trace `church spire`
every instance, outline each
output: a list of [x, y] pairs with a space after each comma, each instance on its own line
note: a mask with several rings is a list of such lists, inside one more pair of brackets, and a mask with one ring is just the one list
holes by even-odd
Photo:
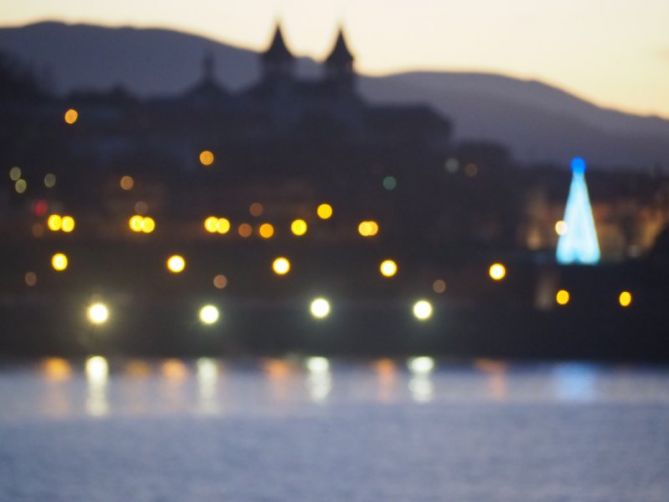
[[338, 33], [335, 43], [325, 62], [326, 79], [336, 83], [341, 87], [352, 88], [354, 77], [354, 71], [353, 66], [354, 58], [347, 45], [344, 35], [342, 27], [340, 27]]
[[263, 66], [263, 72], [265, 77], [274, 78], [279, 77], [288, 77], [292, 76], [293, 69], [295, 61], [295, 57], [291, 54], [285, 43], [282, 32], [280, 23], [277, 22], [273, 38], [271, 43], [267, 50], [261, 54], [261, 59]]

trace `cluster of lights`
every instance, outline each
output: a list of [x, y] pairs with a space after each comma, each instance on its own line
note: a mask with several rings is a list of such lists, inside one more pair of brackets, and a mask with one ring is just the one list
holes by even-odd
[[136, 233], [145, 233], [150, 234], [155, 230], [156, 226], [155, 220], [151, 217], [137, 214], [131, 217], [128, 221], [128, 225], [131, 230]]
[[358, 233], [363, 237], [372, 237], [377, 235], [379, 231], [379, 226], [377, 222], [373, 220], [364, 220], [359, 223], [358, 228]]
[[[555, 300], [556, 304], [560, 306], [564, 306], [568, 305], [571, 300], [571, 293], [565, 289], [561, 289], [556, 292], [555, 296]], [[624, 290], [619, 293], [618, 298], [618, 303], [620, 307], [625, 308], [630, 307], [633, 300], [633, 296], [631, 292], [626, 290]]]
[[66, 215], [62, 216], [58, 214], [51, 214], [47, 219], [47, 226], [51, 232], [56, 232], [61, 231], [65, 233], [71, 233], [75, 228], [76, 224], [75, 220], [72, 216]]
[[226, 218], [213, 216], [209, 216], [204, 220], [203, 225], [206, 232], [210, 233], [227, 234], [230, 230], [231, 226], [230, 221]]
[[10, 181], [14, 181], [14, 188], [17, 193], [21, 194], [25, 192], [27, 188], [27, 181], [21, 177], [22, 175], [22, 171], [20, 167], [15, 166], [10, 169], [9, 174]]

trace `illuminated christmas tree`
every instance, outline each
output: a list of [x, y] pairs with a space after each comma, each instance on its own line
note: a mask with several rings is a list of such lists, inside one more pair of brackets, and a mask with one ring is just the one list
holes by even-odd
[[600, 259], [600, 251], [585, 178], [586, 163], [582, 158], [576, 157], [571, 161], [572, 178], [564, 216], [565, 228], [558, 241], [556, 257], [559, 264], [597, 264]]

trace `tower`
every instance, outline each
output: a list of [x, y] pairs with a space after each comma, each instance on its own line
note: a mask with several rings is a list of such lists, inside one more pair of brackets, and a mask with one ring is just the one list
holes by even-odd
[[600, 259], [600, 251], [585, 178], [586, 163], [582, 158], [576, 157], [571, 161], [572, 179], [565, 209], [564, 221], [566, 225], [566, 230], [559, 238], [557, 247], [556, 258], [559, 264], [597, 264]]
[[335, 84], [342, 89], [349, 90], [353, 89], [355, 75], [353, 67], [354, 58], [347, 46], [344, 36], [342, 28], [340, 27], [334, 46], [332, 50], [326, 59], [325, 64], [325, 76], [326, 80]]
[[279, 23], [277, 23], [274, 35], [271, 43], [269, 47], [261, 56], [263, 79], [287, 79], [292, 78], [295, 64], [295, 57], [291, 54], [286, 45], [282, 33], [281, 28]]

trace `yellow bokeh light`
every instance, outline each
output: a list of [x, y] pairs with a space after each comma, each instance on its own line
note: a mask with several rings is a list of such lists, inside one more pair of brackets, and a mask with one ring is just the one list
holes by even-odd
[[214, 161], [214, 155], [212, 151], [208, 150], [204, 150], [200, 152], [199, 157], [200, 164], [206, 167], [208, 167], [212, 165]]
[[16, 166], [15, 166], [10, 169], [9, 173], [9, 177], [12, 181], [16, 181], [20, 179], [21, 177], [22, 171], [20, 167]]
[[86, 315], [88, 319], [92, 324], [99, 325], [106, 323], [109, 317], [109, 310], [107, 306], [103, 303], [99, 302], [95, 302], [87, 307]]
[[186, 262], [184, 258], [180, 255], [175, 254], [169, 257], [166, 262], [166, 265], [169, 272], [176, 274], [180, 273], [184, 271], [186, 266]]
[[24, 193], [27, 189], [27, 181], [24, 179], [20, 179], [15, 182], [15, 186], [14, 187], [16, 192], [20, 194]]
[[125, 190], [126, 191], [132, 190], [134, 186], [134, 181], [133, 177], [126, 175], [120, 179], [120, 180], [119, 184], [121, 189]]
[[142, 217], [142, 221], [141, 228], [142, 232], [147, 234], [151, 233], [155, 230], [156, 226], [155, 220], [151, 217]]
[[497, 262], [490, 265], [489, 270], [489, 277], [495, 281], [500, 281], [505, 278], [507, 272], [506, 267], [502, 264]]
[[278, 257], [273, 261], [272, 266], [273, 271], [278, 275], [285, 275], [289, 272], [291, 268], [291, 264], [287, 257]]
[[64, 117], [65, 124], [72, 125], [77, 122], [79, 114], [77, 110], [73, 108], [70, 108], [65, 112]]
[[326, 220], [332, 217], [333, 213], [333, 209], [331, 205], [327, 203], [323, 203], [318, 206], [316, 211], [317, 215], [320, 219]]
[[618, 299], [620, 307], [626, 308], [630, 306], [632, 302], [633, 298], [631, 292], [627, 291], [622, 291], [619, 295]]
[[217, 232], [217, 228], [218, 218], [214, 216], [209, 216], [204, 220], [203, 225], [207, 233], [215, 233]]
[[387, 259], [382, 261], [379, 267], [380, 272], [382, 276], [389, 278], [395, 276], [398, 270], [398, 267], [395, 261], [390, 259]]
[[52, 268], [56, 271], [64, 271], [68, 266], [68, 257], [63, 253], [55, 253], [52, 257], [51, 262]]
[[373, 220], [366, 220], [360, 222], [358, 226], [358, 232], [361, 236], [366, 237], [372, 237], [378, 234], [379, 226], [377, 222]]
[[54, 357], [50, 357], [42, 362], [42, 369], [48, 379], [54, 381], [60, 381], [68, 379], [72, 372], [70, 364], [65, 359]]
[[555, 299], [557, 304], [563, 306], [567, 305], [569, 303], [570, 299], [570, 294], [567, 290], [563, 289], [560, 289], [556, 294]]
[[130, 229], [134, 232], [141, 232], [142, 230], [143, 217], [140, 215], [134, 215], [129, 219], [128, 224]]
[[60, 215], [56, 214], [52, 214], [48, 217], [47, 221], [47, 225], [50, 231], [57, 232], [55, 231], [60, 231], [62, 226], [62, 218]]
[[566, 234], [568, 230], [568, 226], [566, 222], [562, 220], [558, 220], [555, 224], [554, 228], [557, 235], [561, 236]]
[[76, 223], [74, 218], [70, 216], [63, 216], [62, 219], [61, 226], [61, 230], [66, 233], [70, 233], [71, 232], [75, 229]]
[[291, 224], [291, 232], [296, 236], [302, 236], [307, 233], [308, 227], [307, 222], [302, 219], [294, 219]]
[[259, 226], [258, 232], [261, 237], [265, 239], [269, 239], [274, 236], [275, 231], [273, 226], [269, 223], [264, 223]]
[[51, 173], [47, 173], [44, 177], [43, 181], [46, 188], [52, 188], [55, 186], [56, 182], [56, 178], [55, 174]]
[[222, 217], [216, 220], [216, 232], [220, 234], [227, 234], [229, 231], [231, 227], [230, 221], [226, 218]]

